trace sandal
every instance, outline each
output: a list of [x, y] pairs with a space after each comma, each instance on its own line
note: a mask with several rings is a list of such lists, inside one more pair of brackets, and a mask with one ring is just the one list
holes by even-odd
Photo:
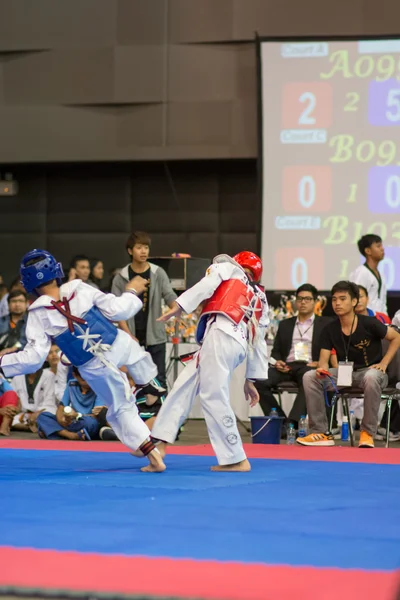
[[91, 441], [91, 439], [88, 433], [87, 429], [84, 428], [78, 432], [78, 437], [80, 441]]

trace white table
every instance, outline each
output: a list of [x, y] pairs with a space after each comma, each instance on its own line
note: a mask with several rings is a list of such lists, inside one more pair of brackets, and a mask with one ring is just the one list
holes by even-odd
[[[232, 378], [230, 387], [231, 399], [231, 405], [237, 417], [244, 421], [249, 421], [251, 416], [261, 416], [263, 413], [259, 405], [251, 409], [245, 399], [243, 390], [246, 365], [245, 361], [234, 371]], [[286, 392], [282, 394], [282, 407], [285, 413], [289, 415], [290, 409], [294, 402], [295, 396]], [[189, 343], [180, 343], [178, 347], [178, 355], [182, 355], [194, 351], [198, 349], [198, 345]], [[198, 398], [196, 398], [194, 405], [190, 414], [190, 418], [203, 418], [203, 416]], [[167, 350], [166, 354], [167, 362], [167, 369], [170, 362], [171, 356], [173, 352], [173, 343], [167, 343]], [[171, 389], [174, 381], [173, 365], [167, 378], [169, 389]], [[184, 367], [178, 360], [178, 375]]]

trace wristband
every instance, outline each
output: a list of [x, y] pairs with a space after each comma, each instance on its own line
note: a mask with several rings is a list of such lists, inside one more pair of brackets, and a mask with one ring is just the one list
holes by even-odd
[[133, 293], [134, 295], [138, 296], [138, 292], [132, 288], [129, 288], [125, 291]]

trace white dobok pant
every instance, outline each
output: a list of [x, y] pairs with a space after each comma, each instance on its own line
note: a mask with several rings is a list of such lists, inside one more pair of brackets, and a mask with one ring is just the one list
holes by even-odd
[[220, 465], [225, 465], [240, 462], [246, 458], [242, 443], [237, 426], [235, 415], [230, 405], [229, 394], [230, 380], [235, 369], [245, 358], [246, 352], [242, 345], [229, 335], [212, 325], [207, 332], [201, 349], [181, 372], [158, 414], [152, 430], [152, 436], [166, 442], [173, 443], [182, 424], [187, 419], [196, 396], [199, 396], [211, 443]]
[[126, 366], [136, 384], [145, 384], [151, 381], [157, 374], [157, 369], [149, 353], [144, 351], [128, 334], [122, 331], [118, 331], [117, 337], [109, 350], [103, 354], [109, 365], [103, 363], [99, 357], [95, 357], [87, 363], [79, 368], [79, 372], [102, 401], [108, 406], [107, 419], [121, 442], [133, 450], [137, 450], [150, 436], [150, 431], [139, 415], [134, 396], [131, 392], [127, 376], [116, 367]]

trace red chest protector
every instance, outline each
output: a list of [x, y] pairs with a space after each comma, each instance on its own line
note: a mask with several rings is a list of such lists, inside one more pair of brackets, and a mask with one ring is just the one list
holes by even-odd
[[196, 341], [200, 344], [204, 336], [208, 316], [220, 314], [225, 316], [237, 326], [244, 317], [247, 321], [251, 319], [257, 322], [261, 319], [263, 307], [261, 299], [255, 293], [247, 284], [238, 279], [231, 279], [222, 282], [212, 296], [204, 304], [200, 317], [196, 333]]

